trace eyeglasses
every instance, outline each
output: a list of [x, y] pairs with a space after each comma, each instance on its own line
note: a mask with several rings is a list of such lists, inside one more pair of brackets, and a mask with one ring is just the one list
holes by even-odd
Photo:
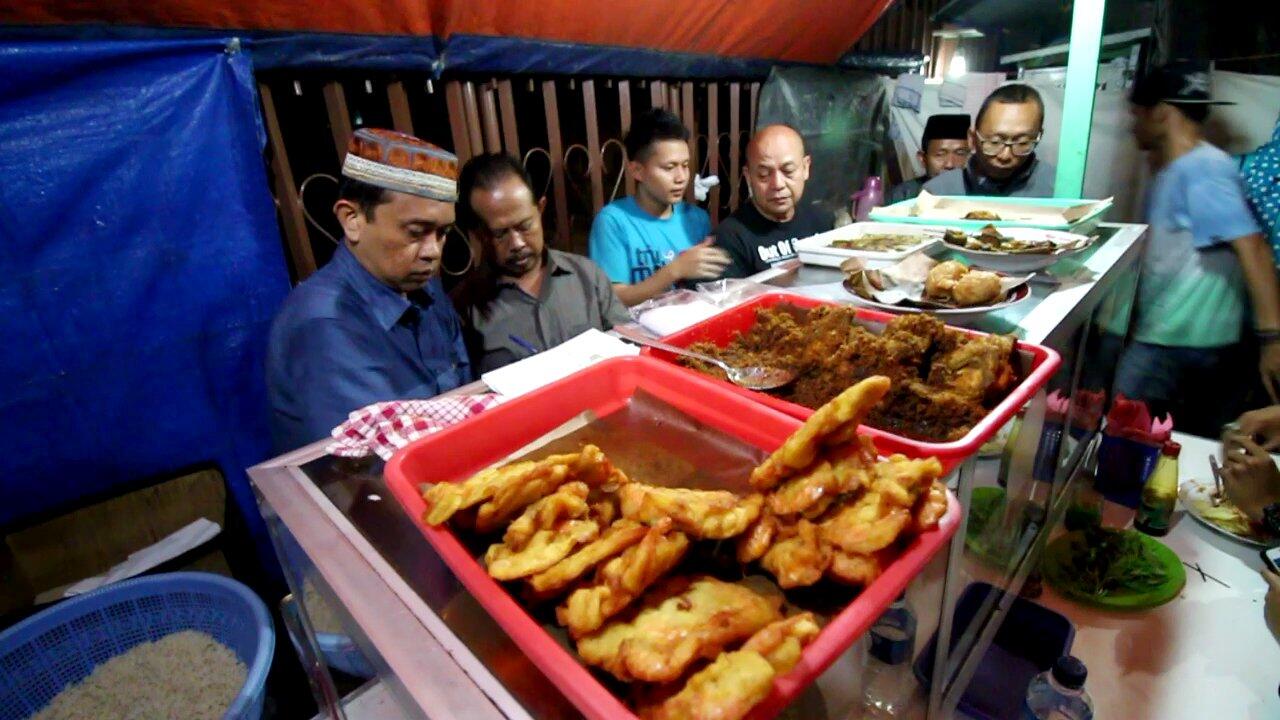
[[1005, 148], [1009, 148], [1013, 155], [1021, 157], [1030, 155], [1034, 150], [1042, 138], [1042, 133], [1032, 138], [1023, 137], [1008, 141], [1001, 139], [989, 139], [974, 131], [979, 141], [979, 148], [983, 155], [990, 156], [995, 156], [1001, 153]]

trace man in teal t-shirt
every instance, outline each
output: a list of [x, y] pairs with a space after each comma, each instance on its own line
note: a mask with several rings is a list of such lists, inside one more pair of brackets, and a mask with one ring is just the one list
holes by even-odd
[[1248, 387], [1238, 373], [1245, 348], [1240, 341], [1250, 302], [1261, 353], [1258, 365], [1264, 385], [1275, 400], [1280, 381], [1280, 291], [1269, 246], [1246, 202], [1241, 179], [1230, 156], [1202, 140], [1201, 128], [1210, 104], [1207, 74], [1185, 63], [1158, 69], [1136, 83], [1132, 95], [1135, 135], [1141, 148], [1155, 154], [1160, 169], [1151, 182], [1146, 209], [1149, 234], [1138, 295], [1133, 340], [1117, 366], [1116, 391], [1147, 401], [1157, 413], [1171, 411], [1179, 428], [1217, 437], [1221, 425], [1238, 415]]
[[611, 280], [617, 295], [627, 306], [633, 306], [662, 293], [679, 281], [717, 278], [729, 260], [722, 250], [710, 246], [710, 219], [705, 210], [681, 201], [690, 181], [688, 131], [674, 114], [656, 107], [635, 120], [624, 141], [628, 154], [627, 171], [636, 183], [636, 195], [611, 202], [596, 215], [589, 238], [589, 254]]

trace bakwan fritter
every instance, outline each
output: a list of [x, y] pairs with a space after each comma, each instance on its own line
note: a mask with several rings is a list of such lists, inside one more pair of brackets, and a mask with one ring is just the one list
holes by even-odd
[[[903, 315], [890, 321], [880, 336], [855, 322], [855, 309], [842, 306], [822, 306], [807, 310], [785, 304], [758, 311], [755, 325], [723, 348], [703, 342], [689, 349], [719, 358], [732, 365], [769, 365], [793, 371], [798, 375], [792, 384], [769, 393], [782, 399], [817, 410], [847, 387], [875, 374], [890, 378], [892, 387], [866, 420], [869, 425], [904, 436], [940, 443], [960, 439], [1006, 395], [1019, 379], [1012, 365], [1014, 338], [1004, 335], [973, 336], [947, 328], [933, 316], [922, 314]], [[724, 379], [721, 369], [684, 357], [679, 362], [707, 374]]]

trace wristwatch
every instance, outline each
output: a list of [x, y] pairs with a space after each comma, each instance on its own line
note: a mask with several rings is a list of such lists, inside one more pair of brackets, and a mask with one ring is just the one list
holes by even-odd
[[1259, 329], [1254, 332], [1256, 338], [1261, 345], [1269, 344], [1280, 340], [1280, 330], [1272, 329]]

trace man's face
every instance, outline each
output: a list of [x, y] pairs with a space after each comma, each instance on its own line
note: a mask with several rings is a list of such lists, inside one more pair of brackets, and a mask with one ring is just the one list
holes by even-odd
[[545, 246], [541, 221], [545, 200], [535, 203], [532, 193], [521, 179], [508, 173], [493, 188], [476, 188], [471, 192], [469, 203], [481, 222], [477, 233], [487, 256], [503, 275], [518, 278], [540, 270]]
[[794, 134], [774, 133], [757, 144], [755, 153], [749, 153], [747, 166], [744, 171], [751, 193], [752, 201], [760, 212], [775, 221], [786, 222], [793, 218], [797, 204], [801, 200], [810, 169], [810, 157], [804, 154], [803, 142]]
[[996, 153], [989, 155], [983, 151], [983, 142], [1021, 143], [1033, 146], [1041, 134], [1043, 120], [1040, 110], [1034, 102], [1018, 103], [993, 102], [982, 117], [979, 125], [969, 133], [979, 168], [986, 177], [999, 180], [1011, 177], [1030, 159], [1031, 151], [1023, 156], [1016, 155], [1008, 145], [1001, 145]]
[[1158, 148], [1162, 133], [1162, 129], [1159, 117], [1158, 107], [1145, 107], [1131, 104], [1131, 113], [1133, 121], [1133, 133], [1138, 146], [1141, 150], [1148, 151]]
[[924, 165], [927, 177], [932, 178], [943, 172], [964, 166], [971, 154], [971, 149], [967, 139], [937, 139], [929, 141], [928, 147], [918, 153], [919, 159]]
[[334, 209], [353, 253], [365, 268], [380, 281], [401, 292], [409, 292], [420, 289], [438, 272], [443, 245], [448, 230], [455, 221], [454, 204], [389, 190], [390, 201], [377, 205], [367, 216], [354, 204], [346, 200], [339, 200]]
[[641, 161], [629, 161], [629, 168], [633, 178], [637, 184], [637, 191], [645, 194], [657, 204], [673, 204], [682, 200], [690, 181], [690, 154], [688, 144], [681, 140], [660, 140], [651, 145]]

